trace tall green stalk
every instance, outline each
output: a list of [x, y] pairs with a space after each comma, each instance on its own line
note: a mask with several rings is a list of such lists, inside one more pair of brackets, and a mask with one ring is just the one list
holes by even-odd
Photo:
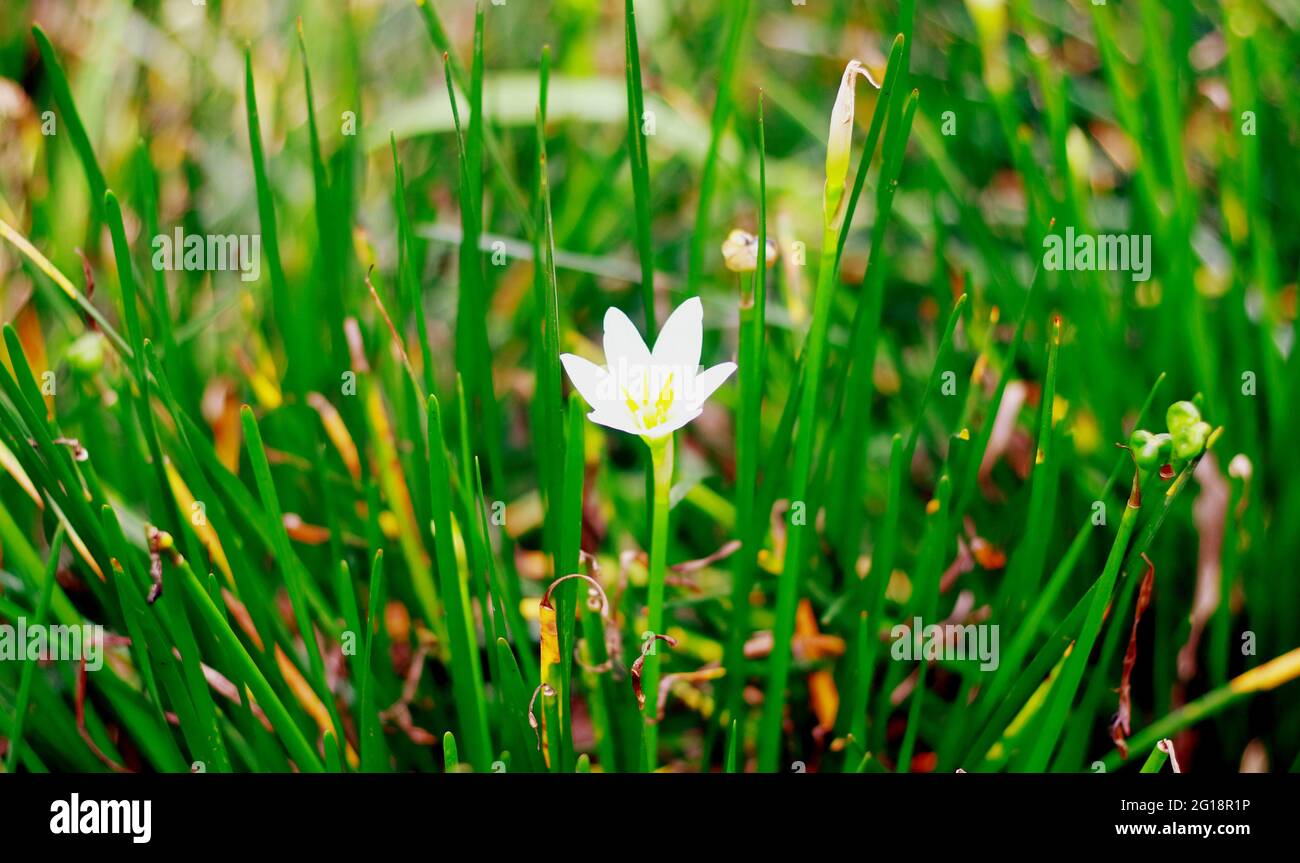
[[1092, 649], [1100, 632], [1108, 605], [1132, 536], [1138, 522], [1141, 500], [1137, 481], [1126, 506], [1102, 574], [1099, 580], [1078, 638], [1052, 691], [1051, 702], [1043, 724], [1038, 730], [1033, 748], [1023, 765], [1028, 772], [1044, 772], [1057, 742]]
[[736, 525], [742, 548], [734, 559], [731, 615], [723, 663], [729, 673], [723, 686], [724, 696], [720, 720], [731, 724], [729, 750], [743, 744], [744, 727], [736, 722], [745, 680], [743, 646], [749, 632], [749, 595], [752, 588], [765, 521], [757, 508], [757, 487], [760, 459], [761, 413], [765, 372], [766, 290], [766, 250], [767, 246], [765, 140], [762, 92], [758, 104], [759, 215], [755, 269], [746, 287], [743, 275], [739, 317], [739, 374], [741, 397], [736, 434]]
[[[653, 477], [652, 523], [648, 588], [647, 630], [657, 635], [662, 634], [667, 557], [669, 501], [674, 464], [674, 443], [672, 434], [650, 443]], [[643, 690], [646, 694], [643, 710], [643, 767], [646, 772], [653, 772], [657, 765], [657, 705], [660, 674], [660, 663], [656, 644], [646, 658], [642, 672]]]
[[783, 571], [778, 584], [776, 615], [764, 706], [759, 733], [758, 768], [760, 772], [774, 772], [780, 752], [781, 729], [791, 658], [790, 642], [793, 635], [806, 535], [812, 529], [807, 498], [817, 407], [833, 294], [838, 233], [837, 226], [827, 224], [824, 233], [812, 327], [808, 340], [806, 378], [800, 400], [798, 432], [796, 436], [790, 502], [792, 515]]

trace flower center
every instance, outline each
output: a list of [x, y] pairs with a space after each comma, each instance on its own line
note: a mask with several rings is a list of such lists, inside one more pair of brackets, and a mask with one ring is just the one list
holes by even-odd
[[638, 403], [624, 387], [623, 394], [629, 409], [643, 429], [650, 431], [667, 421], [675, 399], [675, 390], [673, 386], [673, 374], [670, 372], [663, 384], [658, 390], [653, 401], [650, 400], [650, 377], [647, 372], [643, 377], [642, 400]]

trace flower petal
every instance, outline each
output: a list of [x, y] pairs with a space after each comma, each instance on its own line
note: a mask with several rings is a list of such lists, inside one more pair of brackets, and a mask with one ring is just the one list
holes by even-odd
[[607, 410], [596, 409], [589, 413], [586, 417], [593, 422], [617, 430], [638, 436], [643, 433], [642, 429], [637, 425], [628, 411]]
[[653, 351], [653, 361], [656, 366], [674, 373], [677, 380], [694, 375], [699, 368], [702, 348], [703, 322], [702, 304], [698, 297], [692, 297], [681, 304], [671, 314], [658, 336]]
[[594, 408], [600, 408], [610, 401], [610, 393], [604, 391], [609, 389], [605, 382], [608, 376], [607, 371], [582, 357], [572, 354], [566, 353], [560, 355], [561, 362], [571, 382], [587, 403]]
[[688, 393], [691, 403], [700, 406], [718, 389], [737, 368], [735, 362], [724, 362], [708, 369], [695, 377]]
[[661, 424], [646, 432], [641, 432], [642, 436], [648, 439], [657, 439], [665, 437], [686, 425], [702, 414], [702, 408], [696, 407], [694, 408], [685, 408], [672, 414]]
[[610, 307], [604, 316], [604, 347], [607, 369], [617, 382], [626, 387], [631, 383], [639, 382], [648, 371], [651, 361], [651, 355], [641, 335], [627, 316], [617, 308]]

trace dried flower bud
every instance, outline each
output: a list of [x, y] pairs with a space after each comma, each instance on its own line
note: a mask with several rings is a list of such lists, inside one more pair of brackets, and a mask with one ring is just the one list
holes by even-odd
[[826, 180], [824, 196], [824, 216], [827, 227], [838, 228], [843, 216], [844, 194], [848, 174], [855, 108], [856, 80], [858, 76], [866, 77], [878, 90], [880, 86], [858, 60], [851, 60], [846, 66], [831, 117], [828, 139], [826, 163]]
[[[740, 229], [733, 229], [722, 245], [722, 253], [727, 269], [736, 272], [754, 272], [757, 268], [758, 237]], [[777, 247], [775, 241], [768, 239], [766, 243], [765, 261], [767, 266], [771, 266], [777, 258]]]

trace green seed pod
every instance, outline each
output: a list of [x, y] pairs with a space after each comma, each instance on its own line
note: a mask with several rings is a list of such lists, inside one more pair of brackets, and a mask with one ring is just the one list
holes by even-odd
[[1130, 449], [1136, 453], [1140, 450], [1150, 441], [1153, 436], [1151, 432], [1144, 429], [1135, 429], [1129, 438], [1128, 445]]
[[1148, 471], [1157, 470], [1167, 462], [1173, 449], [1173, 442], [1170, 434], [1164, 433], [1154, 435], [1150, 435], [1143, 445], [1134, 451], [1135, 459], [1140, 469]]
[[1172, 404], [1168, 409], [1166, 419], [1169, 432], [1176, 436], [1183, 431], [1201, 420], [1200, 410], [1191, 401], [1180, 401]]
[[1173, 455], [1176, 461], [1185, 461], [1199, 455], [1204, 449], [1209, 436], [1212, 430], [1210, 425], [1203, 421], [1196, 421], [1174, 437]]

